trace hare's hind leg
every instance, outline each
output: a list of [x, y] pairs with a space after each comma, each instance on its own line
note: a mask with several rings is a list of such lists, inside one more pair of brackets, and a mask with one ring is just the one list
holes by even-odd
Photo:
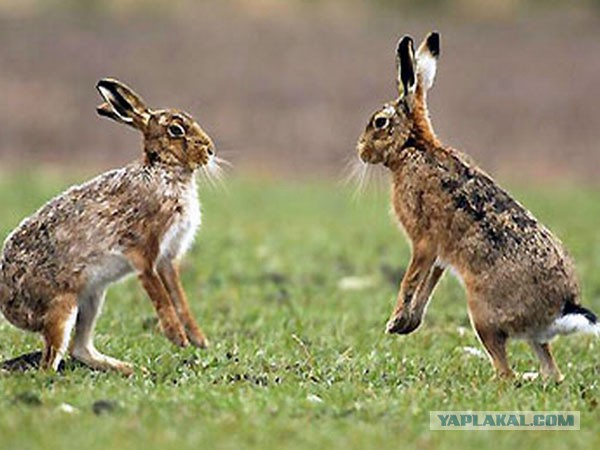
[[474, 321], [474, 326], [480, 340], [486, 350], [495, 369], [497, 374], [501, 378], [511, 378], [515, 375], [509, 365], [506, 350], [507, 335], [499, 330], [491, 329], [481, 325]]
[[43, 370], [58, 370], [59, 365], [68, 348], [71, 332], [75, 324], [78, 308], [76, 294], [62, 294], [54, 298], [51, 302], [50, 308], [45, 316], [42, 334], [45, 342], [45, 346], [40, 365]]
[[134, 372], [132, 365], [114, 358], [104, 355], [96, 349], [93, 343], [93, 335], [96, 322], [102, 308], [105, 296], [105, 292], [102, 290], [87, 292], [80, 296], [77, 319], [75, 327], [75, 333], [71, 353], [72, 357], [90, 367], [94, 369], [103, 370], [116, 370], [126, 375], [130, 375]]
[[494, 367], [499, 378], [511, 378], [515, 375], [509, 365], [506, 350], [506, 343], [508, 338], [508, 334], [496, 325], [497, 320], [495, 312], [488, 308], [488, 302], [485, 297], [469, 292], [468, 305], [469, 313], [472, 324]]
[[193, 345], [200, 348], [206, 348], [208, 345], [208, 341], [200, 327], [196, 323], [190, 310], [186, 295], [181, 282], [178, 265], [171, 260], [164, 260], [158, 266], [157, 271], [176, 309], [176, 311], [185, 329], [188, 338]]
[[551, 347], [549, 343], [541, 343], [533, 341], [529, 341], [530, 346], [540, 361], [541, 365], [541, 373], [544, 378], [553, 377], [556, 382], [563, 382], [564, 377], [557, 366], [551, 352]]

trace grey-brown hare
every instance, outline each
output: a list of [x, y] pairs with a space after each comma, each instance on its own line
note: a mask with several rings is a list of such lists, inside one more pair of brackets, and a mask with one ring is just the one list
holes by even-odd
[[521, 338], [527, 340], [540, 361], [542, 375], [563, 380], [551, 354], [550, 341], [554, 336], [579, 331], [600, 334], [600, 328], [595, 315], [581, 305], [580, 290], [573, 262], [561, 242], [528, 211], [462, 153], [442, 144], [435, 135], [428, 116], [426, 94], [433, 84], [440, 48], [440, 36], [435, 32], [428, 35], [415, 53], [412, 39], [406, 35], [399, 42], [396, 55], [399, 97], [374, 113], [358, 141], [357, 150], [363, 163], [382, 164], [392, 173], [392, 208], [412, 247], [412, 257], [401, 284], [396, 306], [387, 325], [387, 333], [408, 334], [419, 328], [433, 290], [447, 267], [453, 268], [462, 281], [467, 292], [470, 319], [498, 374], [507, 377], [513, 374], [507, 359], [506, 344], [508, 338]]
[[216, 163], [213, 141], [187, 113], [174, 109], [152, 110], [129, 88], [115, 79], [102, 79], [96, 86], [105, 101], [96, 109], [99, 114], [138, 129], [143, 135], [143, 158], [122, 168], [104, 173], [86, 183], [72, 187], [47, 203], [20, 224], [6, 239], [0, 263], [0, 310], [11, 323], [22, 329], [41, 333], [45, 342], [41, 365], [44, 369], [56, 369], [69, 347], [71, 332], [75, 329], [71, 350], [74, 358], [96, 369], [115, 369], [127, 374], [131, 373], [132, 365], [101, 354], [93, 345], [93, 332], [108, 286], [131, 272], [137, 274], [155, 309], [163, 332], [175, 345], [205, 347], [207, 340], [193, 318], [180, 280], [177, 261], [190, 246], [201, 219], [195, 176], [197, 169], [207, 170]]

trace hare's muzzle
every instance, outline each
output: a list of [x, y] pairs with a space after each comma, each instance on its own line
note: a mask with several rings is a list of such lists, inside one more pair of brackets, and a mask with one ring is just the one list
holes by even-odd
[[212, 141], [207, 143], [206, 141], [194, 140], [192, 143], [192, 149], [190, 152], [190, 156], [194, 163], [199, 166], [208, 165], [210, 161], [215, 155], [215, 146]]
[[377, 152], [371, 147], [360, 141], [357, 146], [358, 155], [361, 160], [365, 163], [372, 164], [376, 164], [382, 161], [381, 155]]
[[358, 156], [363, 162], [368, 163], [369, 161], [369, 152], [368, 152], [364, 141], [363, 140], [359, 140], [357, 144], [356, 149]]

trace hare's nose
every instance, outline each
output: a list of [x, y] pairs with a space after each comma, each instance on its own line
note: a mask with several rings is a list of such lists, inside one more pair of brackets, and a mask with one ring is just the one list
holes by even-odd
[[214, 149], [214, 145], [213, 144], [209, 144], [211, 145], [207, 146], [207, 152], [209, 156], [213, 156], [215, 153]]

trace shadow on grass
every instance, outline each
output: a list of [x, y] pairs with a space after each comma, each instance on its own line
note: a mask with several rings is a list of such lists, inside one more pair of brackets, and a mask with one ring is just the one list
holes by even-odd
[[[33, 370], [39, 370], [42, 356], [42, 351], [34, 351], [36, 352], [27, 353], [8, 360], [2, 361], [0, 364], [0, 372], [17, 373], [21, 373]], [[63, 372], [66, 370], [83, 367], [89, 368], [82, 363], [73, 359], [68, 359], [67, 361], [63, 360], [59, 365], [58, 372]]]

